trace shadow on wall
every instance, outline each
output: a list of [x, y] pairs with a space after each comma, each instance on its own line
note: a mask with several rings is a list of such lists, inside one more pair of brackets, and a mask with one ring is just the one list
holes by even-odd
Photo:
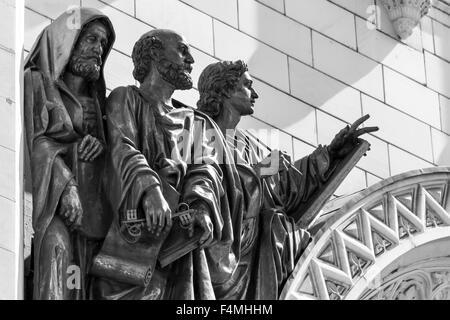
[[[215, 46], [214, 51], [218, 58], [225, 60], [243, 59], [247, 61], [251, 73], [255, 80], [255, 87], [260, 96], [255, 109], [255, 117], [294, 136], [299, 139], [312, 145], [329, 143], [336, 132], [342, 128], [345, 122], [349, 123], [361, 116], [361, 100], [358, 90], [362, 90], [372, 96], [382, 99], [382, 85], [381, 66], [374, 61], [363, 57], [353, 50], [330, 39], [314, 30], [311, 38], [311, 30], [273, 9], [253, 0], [236, 0], [239, 4], [239, 27], [242, 32], [214, 18]], [[40, 32], [51, 21], [30, 10], [26, 10], [26, 40], [25, 49], [29, 49]], [[131, 78], [131, 60], [126, 56], [114, 51], [106, 63], [105, 69], [108, 83], [115, 79], [108, 70], [114, 69], [114, 75], [126, 75]], [[368, 44], [367, 49], [382, 60], [394, 50], [397, 43], [392, 40], [392, 46], [379, 47], [375, 45], [370, 46], [371, 35], [379, 31], [364, 29]], [[194, 74], [198, 75], [205, 66], [216, 59], [199, 50], [193, 50], [195, 54]], [[50, 16], [57, 11], [61, 4], [48, 3], [43, 0], [32, 0], [28, 4], [39, 7], [36, 3], [41, 2], [47, 4], [35, 12], [54, 12], [46, 15]], [[198, 95], [196, 91], [181, 91], [176, 97], [187, 104], [194, 106]], [[94, 1], [100, 10], [114, 12], [108, 5], [120, 6], [122, 1], [109, 0], [109, 5]], [[321, 29], [326, 34], [341, 23], [337, 21], [323, 21]], [[173, 25], [173, 22], [158, 18], [158, 21], [145, 21], [153, 26], [163, 28]], [[125, 42], [122, 38], [128, 34], [122, 32], [117, 35], [116, 44]], [[121, 85], [129, 83], [123, 76], [119, 78]], [[332, 117], [320, 112], [316, 114], [315, 107], [337, 118]], [[385, 124], [373, 119], [382, 129]], [[167, 0], [168, 3], [175, 3], [184, 4], [175, 0]], [[196, 1], [191, 1], [190, 6], [195, 7]], [[179, 28], [178, 32], [183, 33], [185, 28]], [[314, 53], [314, 68], [311, 67]], [[189, 41], [199, 42], [198, 38]], [[129, 30], [134, 33], [141, 30]], [[366, 37], [357, 37], [361, 41]], [[168, 9], [174, 7], [167, 4]], [[175, 14], [166, 16], [173, 18]], [[380, 14], [386, 14], [383, 9]]]
[[[242, 33], [229, 25], [214, 19], [215, 42], [215, 53], [220, 59], [229, 60], [243, 59], [248, 62], [250, 71], [255, 80], [255, 86], [260, 96], [255, 109], [255, 117], [283, 130], [296, 137], [311, 144], [328, 143], [343, 123], [331, 117], [327, 123], [319, 121], [316, 129], [316, 113], [314, 107], [349, 123], [361, 116], [361, 102], [359, 90], [381, 100], [383, 99], [383, 83], [381, 65], [373, 60], [360, 55], [353, 50], [332, 40], [325, 35], [338, 25], [341, 25], [339, 21], [324, 21], [317, 29], [323, 30], [323, 34], [311, 30], [273, 9], [253, 0], [237, 0], [239, 4], [239, 27]], [[382, 46], [378, 46], [375, 38], [379, 31], [370, 29], [363, 19], [356, 18], [357, 23], [359, 51], [379, 61], [391, 60], [396, 47], [402, 45], [392, 39]], [[29, 49], [39, 33], [51, 20], [27, 9], [25, 49]], [[204, 67], [216, 59], [202, 52], [194, 65], [194, 73], [198, 75]], [[129, 63], [123, 64], [107, 62], [106, 68], [125, 69], [114, 73], [129, 74], [131, 61], [124, 55]], [[195, 105], [196, 93], [184, 92], [181, 99], [191, 105]], [[156, 27], [164, 28], [173, 25], [168, 21], [145, 21]], [[121, 1], [110, 0], [109, 5], [120, 6]], [[101, 10], [108, 7], [105, 3], [95, 2]], [[115, 47], [120, 43], [124, 33], [118, 35]], [[53, 12], [57, 9], [46, 7], [40, 11]], [[387, 15], [384, 8], [380, 8], [380, 15]], [[387, 124], [378, 123], [382, 131]], [[335, 126], [328, 127], [329, 122]], [[176, 30], [182, 34], [184, 30]], [[190, 6], [195, 7], [195, 1]], [[372, 119], [374, 124], [378, 119]], [[317, 130], [320, 136], [317, 140]], [[283, 52], [288, 52], [289, 57]], [[313, 62], [314, 68], [310, 66]]]
[[[310, 43], [310, 31], [292, 20], [287, 18], [270, 8], [252, 0], [238, 0], [240, 6], [250, 7], [248, 12], [240, 12], [240, 20], [246, 22], [241, 24], [240, 29], [265, 43], [260, 42], [245, 35], [237, 35], [236, 38], [216, 37], [216, 52], [220, 59], [227, 60], [243, 59], [247, 61], [250, 71], [255, 78], [263, 81], [256, 85], [261, 97], [256, 108], [255, 116], [267, 122], [296, 135], [294, 127], [303, 125], [302, 120], [312, 116], [314, 109], [304, 105], [299, 101], [280, 94], [276, 89], [300, 99], [306, 103], [330, 113], [347, 122], [351, 122], [360, 115], [359, 96], [345, 85], [349, 85], [364, 91], [377, 98], [382, 98], [382, 82], [380, 65], [371, 60], [358, 57], [357, 53], [313, 31], [313, 47]], [[50, 23], [49, 19], [27, 9], [26, 25], [25, 48], [28, 51], [43, 28]], [[216, 32], [224, 36], [229, 32], [236, 33], [231, 27], [215, 20], [214, 25]], [[372, 47], [378, 57], [388, 56], [394, 47]], [[315, 68], [344, 82], [345, 84], [331, 79], [324, 74], [308, 66], [312, 61], [313, 50]], [[306, 37], [298, 37], [297, 28], [306, 29]], [[296, 58], [288, 59], [282, 51], [288, 51], [291, 56], [295, 56], [295, 52], [299, 52]], [[276, 114], [272, 112], [275, 101], [279, 101]], [[267, 18], [272, 16], [283, 20], [271, 22]], [[327, 28], [333, 28], [333, 22], [326, 21]], [[53, 12], [57, 9], [45, 7], [45, 11]], [[274, 101], [267, 96], [281, 97]], [[287, 28], [287, 23], [291, 24], [295, 28]], [[164, 25], [154, 25], [161, 28], [168, 27]], [[114, 6], [116, 0], [108, 3]], [[59, 9], [62, 4], [55, 4]], [[182, 33], [184, 30], [174, 30]], [[116, 45], [120, 40], [118, 35]], [[194, 69], [200, 66], [196, 63]]]
[[[432, 19], [428, 19], [428, 27], [421, 30], [430, 43], [430, 48], [426, 49], [432, 53], [425, 52], [425, 62], [427, 70], [427, 86], [432, 89], [440, 93], [440, 101], [441, 123], [443, 133], [433, 129], [432, 133], [434, 152], [434, 162], [440, 166], [450, 166], [450, 75], [450, 26], [444, 24], [439, 21]], [[430, 13], [434, 10], [439, 10], [434, 7], [430, 7]], [[445, 7], [450, 10], [450, 6]], [[446, 12], [450, 14], [450, 11]]]
[[450, 166], [450, 145], [448, 137], [447, 136], [447, 141], [445, 141], [445, 144], [441, 150], [437, 155], [435, 161], [437, 165], [442, 166]]
[[[377, 31], [375, 26], [359, 18], [356, 19], [358, 38], [358, 44], [352, 49], [331, 39], [327, 35], [336, 33], [332, 29], [341, 24], [340, 21], [331, 21], [317, 22], [320, 32], [307, 30], [306, 37], [303, 33], [304, 26], [255, 1], [249, 0], [239, 0], [240, 14], [239, 28], [243, 32], [257, 38], [260, 42], [249, 38], [247, 43], [226, 43], [230, 48], [225, 56], [220, 56], [221, 59], [234, 60], [239, 58], [248, 61], [250, 72], [257, 80], [255, 85], [260, 97], [255, 109], [255, 117], [309, 142], [306, 131], [315, 132], [315, 122], [314, 107], [324, 111], [348, 123], [352, 122], [361, 116], [361, 106], [360, 91], [380, 100], [384, 100], [382, 68], [380, 62], [393, 61], [396, 47], [403, 45]], [[333, 128], [323, 126], [318, 122], [319, 143], [328, 143], [335, 133]], [[251, 1], [251, 9], [243, 16], [242, 5]], [[380, 47], [378, 37], [388, 38]], [[336, 129], [341, 127], [342, 123], [335, 120]], [[379, 9], [380, 15], [387, 15], [383, 8]], [[364, 52], [364, 56], [354, 51]], [[323, 19], [328, 15], [324, 14]]]
[[447, 134], [439, 132], [440, 131], [434, 131], [432, 136], [433, 140], [434, 153], [435, 159], [434, 158], [435, 163], [439, 166], [450, 166], [450, 138]]

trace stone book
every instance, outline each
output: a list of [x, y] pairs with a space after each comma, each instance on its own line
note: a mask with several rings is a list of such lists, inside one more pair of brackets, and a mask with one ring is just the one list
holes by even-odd
[[300, 211], [301, 215], [298, 220], [297, 225], [302, 228], [307, 229], [311, 226], [318, 217], [320, 211], [346, 177], [358, 162], [366, 153], [370, 149], [370, 145], [365, 139], [359, 139], [358, 143], [354, 150], [348, 154], [345, 158], [341, 160], [333, 170], [333, 173], [324, 185], [320, 193], [318, 192], [306, 202]]
[[201, 237], [201, 230], [197, 228], [194, 229], [194, 235], [191, 237], [189, 237], [188, 230], [182, 228], [179, 224], [175, 222], [171, 230], [160, 251], [158, 258], [159, 264], [164, 267], [177, 260], [192, 251], [199, 247], [199, 241]]

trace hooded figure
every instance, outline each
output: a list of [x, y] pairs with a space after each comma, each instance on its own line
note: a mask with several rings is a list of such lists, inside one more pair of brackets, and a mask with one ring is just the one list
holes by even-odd
[[40, 34], [25, 62], [24, 83], [24, 113], [26, 137], [25, 149], [25, 189], [33, 194], [33, 208], [32, 221], [34, 232], [33, 248], [34, 270], [33, 299], [84, 299], [88, 297], [87, 291], [89, 282], [87, 272], [90, 262], [105, 236], [110, 224], [110, 212], [103, 196], [103, 177], [105, 142], [103, 119], [105, 96], [104, 63], [111, 49], [115, 39], [114, 29], [109, 19], [99, 11], [91, 8], [77, 8], [61, 15]]

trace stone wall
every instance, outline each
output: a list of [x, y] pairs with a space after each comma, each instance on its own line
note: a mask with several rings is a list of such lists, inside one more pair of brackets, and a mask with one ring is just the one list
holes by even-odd
[[[206, 65], [217, 60], [245, 59], [255, 80], [255, 86], [260, 96], [254, 116], [242, 122], [241, 126], [247, 128], [275, 127], [281, 130], [280, 147], [298, 158], [307, 154], [319, 143], [326, 144], [341, 127], [368, 112], [372, 117], [371, 124], [377, 124], [381, 130], [368, 138], [372, 145], [372, 151], [352, 172], [337, 194], [353, 192], [389, 176], [412, 169], [450, 164], [450, 98], [450, 47], [445, 39], [450, 36], [450, 7], [443, 2], [438, 2], [411, 37], [403, 42], [397, 41], [384, 8], [370, 0], [267, 0], [263, 1], [247, 0], [107, 0], [66, 0], [62, 1], [30, 0], [26, 2], [25, 50], [29, 49], [41, 29], [71, 4], [96, 7], [112, 18], [117, 32], [117, 41], [106, 67], [108, 88], [133, 83], [130, 54], [134, 43], [141, 34], [153, 28], [170, 28], [183, 33], [191, 44], [195, 60], [194, 79], [196, 84], [200, 72]], [[198, 97], [197, 91], [177, 93], [184, 102], [194, 106]]]
[[[340, 195], [354, 192], [392, 175], [412, 169], [450, 164], [450, 44], [450, 7], [446, 1], [437, 1], [410, 38], [402, 42], [398, 41], [384, 8], [373, 0], [124, 0], [27, 0], [25, 14], [25, 49], [29, 50], [41, 29], [70, 5], [80, 5], [98, 8], [111, 17], [117, 32], [117, 42], [106, 66], [108, 88], [134, 83], [130, 55], [134, 43], [141, 34], [153, 28], [170, 28], [183, 33], [191, 44], [194, 58], [194, 79], [196, 84], [200, 73], [206, 65], [219, 59], [225, 60], [242, 59], [247, 61], [260, 97], [253, 117], [242, 121], [241, 128], [277, 128], [281, 130], [279, 148], [287, 151], [297, 158], [307, 155], [319, 144], [327, 144], [341, 127], [366, 113], [371, 113], [370, 124], [379, 125], [380, 131], [368, 137], [373, 149], [350, 174], [345, 183], [335, 194]], [[186, 103], [195, 106], [198, 92], [178, 92], [176, 96]]]
[[15, 172], [15, 108], [16, 104], [15, 99], [15, 39], [13, 30], [15, 26], [15, 0], [0, 0], [0, 28], [2, 31], [0, 34], [0, 279], [0, 299], [11, 299], [16, 297], [17, 286], [15, 282], [17, 266], [16, 268], [17, 247], [15, 230], [16, 222], [15, 205], [16, 201], [15, 196], [15, 186], [18, 178]]

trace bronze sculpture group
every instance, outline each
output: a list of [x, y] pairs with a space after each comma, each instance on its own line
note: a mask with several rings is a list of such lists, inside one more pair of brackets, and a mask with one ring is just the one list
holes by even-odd
[[[371, 127], [358, 129], [366, 116], [339, 132], [329, 146], [320, 146], [310, 155], [293, 163], [286, 153], [270, 150], [253, 135], [236, 127], [242, 116], [251, 115], [257, 98], [246, 64], [241, 61], [212, 63], [201, 74], [198, 85], [200, 98], [195, 109], [171, 98], [175, 90], [190, 90], [193, 85], [190, 75], [194, 61], [186, 39], [172, 30], [155, 29], [143, 35], [135, 44], [132, 54], [134, 67], [133, 76], [141, 85], [115, 88], [106, 99], [103, 68], [115, 39], [114, 29], [108, 17], [94, 9], [80, 8], [81, 24], [76, 29], [67, 24], [68, 13], [64, 13], [45, 29], [38, 38], [25, 63], [24, 104], [28, 174], [27, 179], [33, 194], [33, 299], [276, 299], [298, 258], [310, 240], [310, 235], [299, 223], [309, 201], [323, 192], [324, 187], [345, 160], [360, 144], [359, 135], [377, 130]], [[69, 268], [79, 267], [79, 286], [70, 286]]]

